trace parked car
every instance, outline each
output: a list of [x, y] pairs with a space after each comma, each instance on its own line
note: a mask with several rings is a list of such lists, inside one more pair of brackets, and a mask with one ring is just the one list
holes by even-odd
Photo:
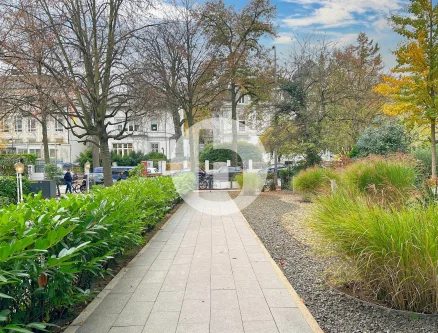
[[156, 174], [160, 173], [157, 168], [147, 168], [147, 174]]
[[[259, 173], [274, 173], [275, 167], [275, 165], [273, 164], [259, 171]], [[287, 169], [287, 166], [279, 163], [278, 165], [277, 163], [277, 171], [279, 171], [283, 169]]]
[[102, 173], [91, 173], [89, 174], [90, 184], [95, 185], [105, 184], [104, 183], [104, 174]]
[[231, 181], [234, 177], [235, 176], [242, 173], [243, 171], [241, 167], [237, 166], [221, 166], [213, 175], [213, 176], [215, 180], [226, 181]]

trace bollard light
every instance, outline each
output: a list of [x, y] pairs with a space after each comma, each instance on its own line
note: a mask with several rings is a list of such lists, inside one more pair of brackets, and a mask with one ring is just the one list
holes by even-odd
[[87, 161], [84, 166], [84, 168], [89, 170], [90, 169], [90, 165], [91, 166], [89, 161]]
[[23, 201], [22, 179], [22, 175], [24, 172], [24, 164], [20, 162], [17, 162], [14, 166], [16, 172], [17, 178], [17, 202], [19, 203]]
[[14, 167], [15, 169], [18, 174], [23, 174], [24, 172], [24, 164], [20, 162], [16, 163], [15, 162]]
[[90, 171], [90, 166], [91, 166], [89, 161], [87, 161], [84, 165], [86, 176], [87, 174], [86, 187], [87, 192], [89, 192], [89, 182], [90, 174], [89, 169]]

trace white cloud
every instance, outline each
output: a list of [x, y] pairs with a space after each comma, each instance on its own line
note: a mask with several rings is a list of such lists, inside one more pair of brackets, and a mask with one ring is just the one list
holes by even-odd
[[281, 34], [275, 38], [273, 42], [273, 43], [278, 45], [279, 44], [292, 44], [292, 43], [294, 39], [293, 37], [287, 34]]
[[346, 26], [354, 24], [364, 24], [362, 25], [372, 24], [376, 17], [382, 17], [387, 15], [391, 12], [401, 9], [407, 0], [351, 0], [347, 1], [343, 0], [285, 0], [283, 1], [307, 7], [311, 4], [314, 8], [310, 15], [302, 16], [300, 18], [294, 17], [290, 17], [283, 19], [283, 23], [289, 27], [321, 26], [325, 28], [333, 28]]

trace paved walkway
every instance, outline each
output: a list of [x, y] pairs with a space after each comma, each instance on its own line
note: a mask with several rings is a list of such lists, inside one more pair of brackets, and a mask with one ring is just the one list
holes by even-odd
[[322, 332], [259, 241], [241, 214], [219, 216], [209, 215], [214, 211], [226, 214], [232, 204], [222, 202], [229, 198], [227, 192], [203, 193], [205, 198], [213, 201], [200, 212], [184, 204], [132, 262], [125, 268], [70, 326], [66, 333], [245, 333], [293, 333]]

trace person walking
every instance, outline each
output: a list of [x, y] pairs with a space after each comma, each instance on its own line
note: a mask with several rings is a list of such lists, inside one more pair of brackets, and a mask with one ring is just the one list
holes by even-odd
[[65, 179], [66, 185], [67, 185], [65, 195], [68, 192], [72, 193], [72, 176], [70, 170], [71, 169], [68, 169], [64, 176], [64, 181]]
[[118, 176], [118, 177], [117, 181], [121, 181], [123, 178], [123, 172], [120, 172]]

